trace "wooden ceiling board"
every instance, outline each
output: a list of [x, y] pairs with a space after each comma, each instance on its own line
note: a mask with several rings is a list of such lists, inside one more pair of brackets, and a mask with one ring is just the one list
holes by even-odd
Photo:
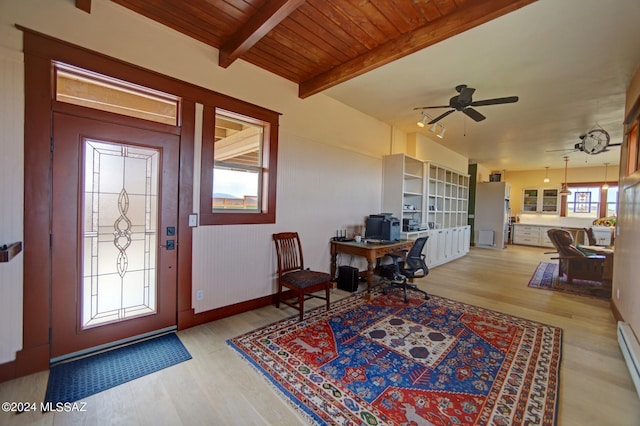
[[233, 31], [234, 27], [227, 21], [221, 20], [217, 18], [213, 18], [209, 21], [205, 20], [207, 12], [203, 9], [198, 12], [197, 18], [181, 9], [176, 9], [175, 3], [166, 3], [155, 0], [111, 0], [118, 4], [190, 37], [218, 49], [222, 44], [225, 32], [223, 28], [227, 27], [227, 32]]
[[326, 27], [322, 26], [303, 11], [297, 10], [290, 15], [290, 18], [282, 23], [283, 26], [290, 26], [293, 31], [307, 34], [303, 37], [306, 38], [334, 56], [339, 61], [345, 61], [358, 54], [358, 52], [342, 42], [333, 32], [328, 31]]
[[[114, 2], [219, 50], [219, 65], [226, 68], [238, 58], [299, 84], [299, 97], [307, 97], [417, 51], [535, 1], [535, 0], [191, 0], [112, 0]], [[90, 0], [82, 0], [77, 6], [90, 11]]]

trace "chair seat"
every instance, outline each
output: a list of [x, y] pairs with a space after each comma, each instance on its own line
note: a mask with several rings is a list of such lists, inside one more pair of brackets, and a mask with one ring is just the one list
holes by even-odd
[[294, 286], [298, 288], [307, 288], [319, 284], [326, 282], [330, 282], [331, 278], [330, 274], [315, 271], [305, 270], [298, 271], [294, 271], [287, 273], [283, 275], [282, 280], [287, 284]]

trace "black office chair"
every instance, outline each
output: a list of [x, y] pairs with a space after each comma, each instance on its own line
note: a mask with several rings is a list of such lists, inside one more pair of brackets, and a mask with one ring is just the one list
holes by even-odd
[[420, 289], [413, 283], [413, 279], [425, 277], [430, 272], [425, 262], [425, 256], [422, 252], [426, 243], [428, 236], [417, 238], [409, 251], [401, 253], [390, 253], [386, 255], [393, 259], [393, 267], [391, 276], [389, 277], [390, 283], [382, 289], [384, 295], [391, 289], [396, 288], [402, 288], [404, 292], [404, 301], [408, 303], [407, 288], [419, 292], [425, 295], [425, 299], [428, 300], [429, 296], [426, 292]]

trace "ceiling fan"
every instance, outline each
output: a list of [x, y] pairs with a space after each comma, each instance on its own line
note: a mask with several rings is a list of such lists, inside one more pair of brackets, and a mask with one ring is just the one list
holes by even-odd
[[622, 143], [610, 143], [610, 136], [608, 132], [601, 128], [595, 128], [580, 136], [581, 142], [575, 144], [573, 149], [549, 150], [545, 152], [557, 152], [561, 151], [566, 152], [584, 152], [590, 155], [595, 155], [603, 152], [608, 151], [608, 147], [616, 146], [620, 146]]
[[449, 105], [417, 107], [413, 110], [448, 108], [452, 108], [452, 109], [431, 120], [428, 124], [433, 124], [452, 113], [456, 111], [461, 111], [472, 119], [477, 122], [484, 120], [486, 117], [482, 114], [472, 107], [511, 103], [515, 103], [520, 99], [516, 96], [514, 96], [474, 101], [472, 100], [472, 96], [476, 89], [468, 87], [469, 86], [463, 84], [456, 86], [455, 90], [460, 94], [450, 98]]

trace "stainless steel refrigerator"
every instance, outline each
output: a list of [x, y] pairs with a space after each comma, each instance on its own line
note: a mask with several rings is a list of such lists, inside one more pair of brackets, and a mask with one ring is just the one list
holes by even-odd
[[504, 182], [488, 182], [477, 184], [476, 189], [475, 220], [475, 241], [477, 247], [497, 248], [502, 249], [507, 247], [511, 213], [509, 204], [510, 194], [510, 187], [508, 183]]

